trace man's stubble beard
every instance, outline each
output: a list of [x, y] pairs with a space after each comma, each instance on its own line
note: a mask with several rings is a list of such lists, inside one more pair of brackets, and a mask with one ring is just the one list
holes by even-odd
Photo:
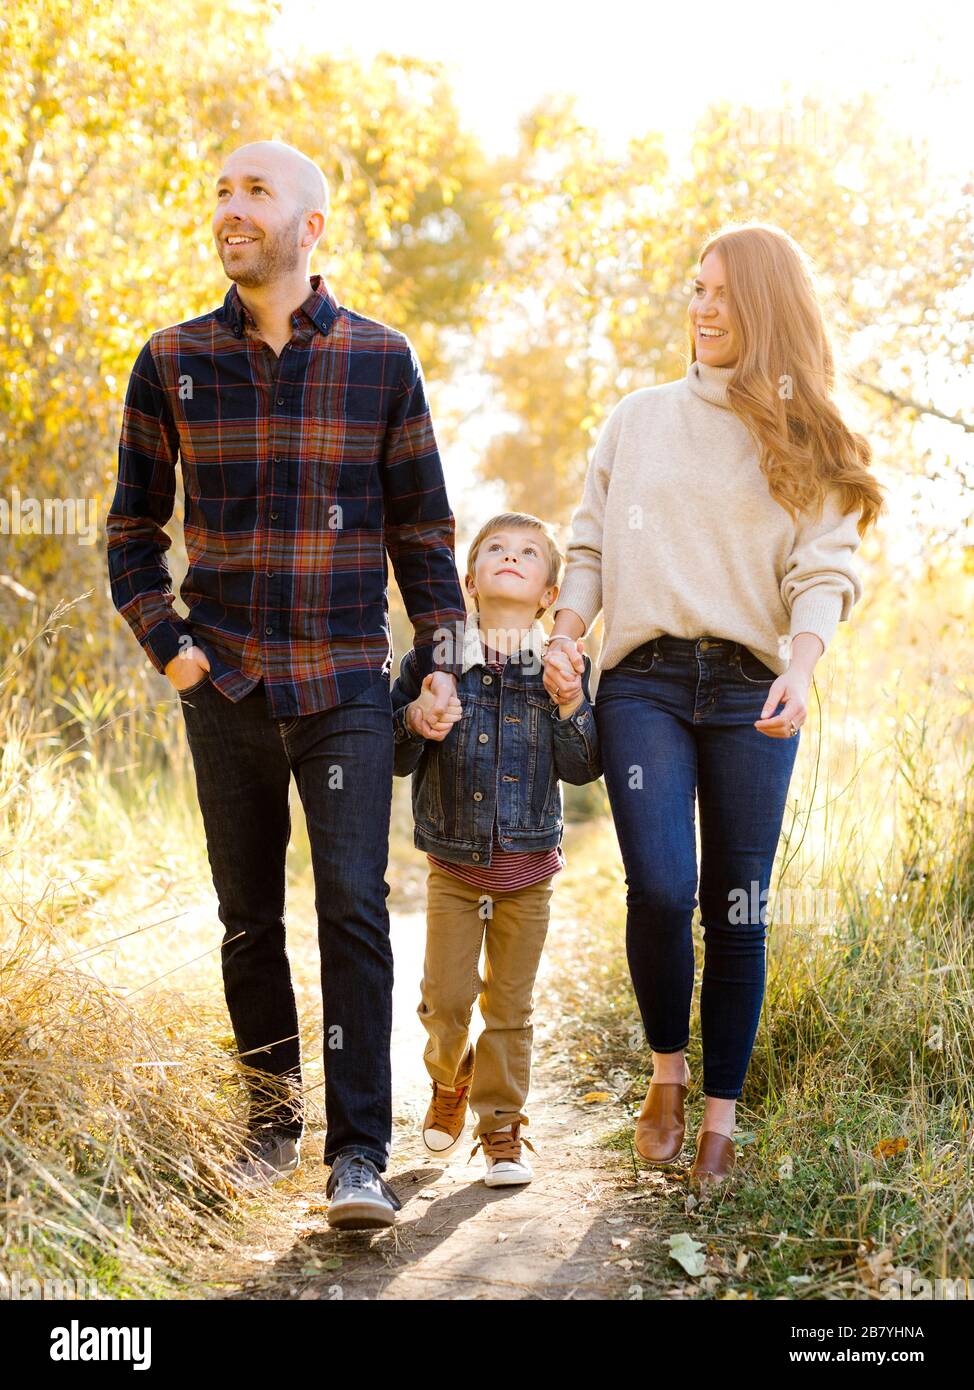
[[268, 244], [266, 239], [261, 242], [261, 250], [255, 262], [237, 271], [228, 269], [224, 260], [224, 268], [228, 278], [245, 288], [261, 287], [276, 280], [285, 278], [296, 270], [300, 262], [300, 250], [296, 240], [298, 228], [304, 214], [300, 210], [289, 225]]

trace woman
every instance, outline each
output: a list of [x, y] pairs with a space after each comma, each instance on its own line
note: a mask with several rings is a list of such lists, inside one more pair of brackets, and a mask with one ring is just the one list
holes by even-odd
[[545, 686], [555, 700], [579, 680], [581, 638], [603, 609], [604, 633], [595, 710], [609, 798], [627, 876], [627, 958], [653, 1061], [652, 1080], [636, 1125], [635, 1146], [645, 1160], [662, 1166], [678, 1159], [684, 1140], [684, 1101], [691, 1076], [685, 1062], [694, 972], [691, 926], [698, 882], [693, 798], [699, 802], [701, 847], [699, 897], [705, 949], [700, 1005], [705, 1106], [689, 1183], [697, 1192], [720, 1184], [734, 1168], [735, 1101], [741, 1095], [764, 996], [766, 898], [814, 665], [862, 592], [852, 556], [885, 504], [869, 468], [871, 447], [845, 425], [832, 399], [834, 357], [810, 270], [797, 244], [777, 227], [749, 225], [727, 228], [704, 245], [689, 307], [690, 364], [685, 378], [632, 392], [615, 407], [601, 432], [573, 520], [566, 572], [546, 657]]

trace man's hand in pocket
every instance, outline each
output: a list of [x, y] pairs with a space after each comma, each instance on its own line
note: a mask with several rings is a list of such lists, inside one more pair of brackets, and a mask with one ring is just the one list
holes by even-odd
[[164, 673], [177, 690], [186, 690], [200, 681], [210, 668], [209, 657], [195, 644], [166, 664]]

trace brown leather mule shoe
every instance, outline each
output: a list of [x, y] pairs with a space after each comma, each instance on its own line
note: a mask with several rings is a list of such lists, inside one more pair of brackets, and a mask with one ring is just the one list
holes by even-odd
[[684, 1103], [690, 1080], [688, 1069], [685, 1083], [663, 1083], [651, 1082], [635, 1126], [634, 1146], [640, 1157], [650, 1163], [665, 1164], [674, 1162], [682, 1150], [685, 1134]]
[[698, 1136], [696, 1155], [689, 1174], [688, 1187], [699, 1195], [709, 1194], [721, 1188], [735, 1167], [735, 1147], [732, 1140], [715, 1131], [703, 1130]]

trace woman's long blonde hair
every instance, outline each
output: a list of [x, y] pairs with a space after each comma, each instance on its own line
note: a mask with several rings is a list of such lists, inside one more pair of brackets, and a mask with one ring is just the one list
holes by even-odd
[[[797, 520], [798, 510], [818, 514], [828, 492], [837, 486], [843, 494], [843, 513], [859, 510], [858, 534], [874, 524], [885, 505], [880, 485], [869, 471], [872, 451], [867, 439], [847, 428], [832, 398], [835, 373], [834, 356], [811, 266], [796, 242], [778, 227], [758, 223], [726, 227], [707, 241], [700, 254], [700, 264], [711, 251], [718, 251], [723, 264], [728, 314], [741, 346], [728, 387], [728, 403], [754, 436], [770, 492]], [[691, 328], [690, 343], [691, 362], [697, 357]]]

